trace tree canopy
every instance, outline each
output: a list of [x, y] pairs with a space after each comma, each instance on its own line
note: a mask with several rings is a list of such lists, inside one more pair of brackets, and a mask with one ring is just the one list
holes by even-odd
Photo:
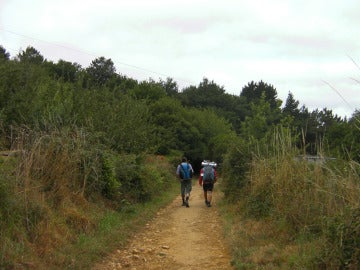
[[[9, 133], [12, 127], [25, 125], [31, 128], [43, 128], [50, 125], [74, 125], [86, 128], [97, 134], [100, 141], [116, 151], [135, 152], [148, 151], [156, 153], [167, 154], [176, 151], [187, 153], [193, 160], [207, 157], [221, 160], [231, 142], [233, 136], [261, 139], [279, 125], [285, 125], [291, 128], [298, 140], [297, 144], [311, 154], [316, 154], [320, 149], [319, 145], [326, 142], [330, 151], [337, 155], [359, 159], [358, 154], [353, 150], [359, 148], [358, 136], [359, 116], [358, 110], [350, 119], [342, 119], [327, 108], [310, 111], [305, 107], [299, 107], [299, 103], [290, 91], [283, 108], [275, 87], [269, 83], [252, 81], [243, 87], [239, 95], [227, 94], [225, 88], [206, 78], [196, 86], [190, 86], [180, 90], [176, 81], [171, 78], [157, 81], [151, 79], [141, 82], [117, 73], [113, 60], [103, 57], [95, 58], [87, 68], [61, 59], [56, 63], [46, 60], [37, 49], [29, 46], [12, 59], [5, 48], [0, 46], [0, 67], [1, 71], [0, 84], [0, 121], [2, 128], [3, 146], [12, 144]], [[223, 145], [221, 149], [216, 145]]]

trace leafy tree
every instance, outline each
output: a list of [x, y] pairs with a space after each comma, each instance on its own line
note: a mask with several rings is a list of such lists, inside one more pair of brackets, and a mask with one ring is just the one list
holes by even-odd
[[116, 69], [112, 60], [111, 59], [107, 59], [104, 57], [99, 57], [92, 61], [90, 65], [86, 70], [86, 71], [90, 78], [90, 81], [91, 85], [98, 86], [104, 86], [116, 73], [115, 74]]
[[160, 80], [159, 84], [164, 88], [167, 95], [171, 97], [173, 97], [177, 95], [179, 91], [177, 82], [176, 82], [171, 78], [167, 78], [166, 81]]
[[70, 82], [74, 83], [77, 80], [79, 73], [82, 69], [81, 65], [76, 63], [72, 63], [61, 59], [57, 62], [57, 64], [50, 62], [48, 64], [52, 74], [54, 75], [55, 79], [60, 79], [64, 81], [65, 82]]
[[135, 154], [146, 152], [154, 152], [154, 127], [151, 120], [151, 115], [148, 106], [145, 102], [138, 101], [126, 96], [125, 96], [111, 108], [110, 114], [111, 118], [107, 127], [107, 136], [112, 139], [112, 147], [117, 150]]
[[[325, 154], [328, 156], [347, 159], [352, 158], [354, 142], [353, 139], [355, 138], [352, 133], [352, 129], [350, 125], [344, 121], [336, 123], [327, 128], [327, 131], [325, 135], [326, 146], [325, 144], [326, 149]], [[347, 139], [352, 138], [349, 140]]]
[[10, 55], [3, 46], [0, 45], [0, 61], [6, 61], [10, 60]]
[[229, 147], [231, 147], [233, 140], [236, 135], [231, 124], [224, 118], [220, 116], [214, 111], [210, 109], [199, 110], [193, 109], [188, 111], [193, 122], [193, 124], [199, 131], [202, 136], [197, 139], [200, 141], [193, 141], [191, 146], [195, 149], [198, 149], [198, 153], [195, 157], [201, 160], [206, 159], [215, 160], [220, 163], [223, 159], [223, 158]]
[[119, 95], [126, 94], [130, 93], [132, 90], [138, 86], [139, 82], [136, 80], [123, 75], [117, 75], [112, 78], [112, 80], [108, 83], [109, 89], [111, 89], [114, 93], [115, 95]]
[[261, 81], [258, 83], [256, 83], [252, 81], [247, 86], [243, 87], [242, 92], [241, 90], [240, 96], [246, 98], [249, 104], [251, 103], [255, 103], [261, 99], [263, 98], [262, 96], [264, 93], [264, 100], [269, 103], [271, 109], [275, 109], [279, 107], [280, 106], [282, 102], [278, 99], [276, 90], [273, 86], [268, 84]]
[[294, 99], [293, 93], [289, 92], [288, 95], [285, 105], [282, 110], [282, 113], [293, 117], [294, 119], [298, 118], [300, 112], [299, 105], [299, 101]]
[[[282, 101], [277, 98], [277, 92], [275, 88], [271, 85], [265, 83], [261, 81], [258, 83], [254, 83], [252, 80], [247, 86], [243, 87], [240, 97], [245, 99], [244, 106], [246, 107], [242, 110], [246, 113], [244, 121], [249, 123], [248, 124], [241, 124], [241, 129], [246, 128], [248, 135], [252, 129], [255, 133], [255, 137], [259, 138], [268, 128], [270, 126], [279, 124], [282, 120], [281, 110], [280, 108]], [[255, 117], [259, 118], [253, 124], [248, 122]], [[266, 110], [266, 114], [259, 112], [258, 109], [259, 108]], [[258, 125], [259, 130], [256, 131], [257, 128], [253, 125]], [[265, 127], [261, 123], [265, 121]], [[243, 134], [242, 130], [239, 131]], [[251, 128], [249, 127], [254, 126]]]
[[25, 51], [21, 51], [17, 56], [18, 60], [23, 63], [27, 63], [36, 64], [38, 65], [43, 63], [44, 62], [44, 58], [40, 53], [40, 52], [33, 47], [29, 46], [28, 46]]
[[212, 107], [223, 107], [223, 99], [226, 97], [224, 88], [217, 85], [214, 81], [210, 81], [206, 78], [205, 77], [198, 87], [192, 86], [184, 89], [180, 97], [181, 100], [184, 105], [189, 106], [201, 108]]
[[350, 123], [359, 125], [360, 123], [360, 110], [355, 110], [355, 112], [354, 112], [349, 120]]
[[99, 136], [105, 145], [118, 152], [133, 153], [137, 153], [146, 152], [154, 146], [153, 134], [154, 134], [149, 112], [148, 107], [145, 103], [134, 99], [127, 95], [124, 95], [116, 99], [111, 91], [105, 89], [100, 92], [96, 90], [92, 91], [85, 91], [85, 93], [77, 93], [81, 95], [78, 101], [80, 109], [78, 114], [86, 126]]
[[0, 66], [1, 71], [0, 74], [0, 95], [2, 99], [0, 103], [2, 107], [1, 109], [3, 113], [3, 119], [5, 126], [12, 124], [28, 124], [33, 117], [32, 113], [33, 109], [31, 104], [36, 96], [36, 92], [42, 81], [47, 80], [46, 71], [38, 65], [34, 64], [29, 65], [27, 62], [26, 64], [16, 61], [8, 61]]
[[299, 142], [301, 142], [299, 146], [304, 149], [306, 153], [315, 155], [324, 152], [325, 142], [331, 147], [338, 148], [333, 143], [339, 140], [335, 137], [339, 135], [339, 131], [338, 129], [340, 126], [345, 127], [343, 124], [344, 122], [341, 118], [336, 115], [334, 115], [332, 111], [325, 108], [321, 110], [317, 109], [309, 113], [308, 108], [302, 107], [294, 123], [296, 125], [299, 135]]
[[178, 137], [177, 130], [182, 129], [181, 124], [183, 120], [184, 110], [180, 102], [172, 98], [168, 97], [164, 97], [150, 104], [150, 110], [152, 117], [153, 122], [156, 127], [155, 132], [155, 136], [157, 139], [156, 146], [157, 144], [157, 152], [161, 154], [168, 154], [171, 150], [176, 149], [181, 149], [184, 145], [178, 141], [182, 139]]
[[131, 94], [130, 95], [139, 100], [143, 100], [154, 101], [166, 96], [166, 93], [164, 88], [158, 83], [150, 79], [149, 81], [144, 81], [137, 85], [127, 93]]
[[[346, 151], [346, 158], [359, 162], [360, 162], [360, 111], [356, 110], [352, 115], [348, 123], [346, 131], [347, 131], [345, 137], [339, 137], [343, 139], [344, 150]], [[341, 131], [344, 132], [344, 129]]]
[[183, 105], [198, 108], [210, 108], [215, 111], [218, 115], [223, 117], [232, 123], [236, 131], [240, 131], [240, 122], [245, 119], [245, 115], [246, 115], [249, 109], [247, 107], [246, 100], [242, 97], [232, 95], [225, 93], [225, 89], [216, 84], [214, 81], [210, 81], [207, 79], [205, 77], [198, 87], [192, 86], [184, 89], [183, 92], [179, 93], [178, 97], [181, 101]]
[[267, 122], [267, 118], [270, 113], [271, 115], [271, 110], [270, 105], [265, 99], [265, 93], [263, 93], [261, 99], [256, 103], [251, 103], [251, 116], [247, 116], [242, 124], [241, 129], [241, 135], [246, 138], [250, 139], [251, 138], [259, 139], [263, 138], [266, 134], [270, 127]]
[[241, 124], [245, 119], [246, 116], [250, 115], [250, 109], [249, 105], [244, 97], [236, 96], [234, 95], [231, 97], [232, 101], [228, 103], [233, 105], [229, 106], [227, 106], [227, 110], [222, 113], [218, 112], [233, 125], [233, 127], [237, 134], [240, 134], [241, 130]]
[[220, 161], [227, 148], [227, 144], [231, 140], [226, 138], [236, 135], [235, 134], [230, 123], [210, 109], [184, 108], [179, 101], [169, 97], [165, 97], [151, 104], [150, 109], [152, 116], [153, 122], [156, 127], [156, 136], [158, 139], [157, 143], [158, 147], [158, 152], [162, 154], [168, 154], [172, 150], [177, 150], [182, 152], [188, 156], [194, 162], [201, 162], [204, 158], [213, 159]]

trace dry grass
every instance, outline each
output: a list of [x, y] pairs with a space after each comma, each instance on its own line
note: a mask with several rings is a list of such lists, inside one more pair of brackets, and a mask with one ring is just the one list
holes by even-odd
[[288, 232], [270, 220], [262, 220], [246, 219], [234, 221], [231, 232], [228, 236], [232, 239], [234, 248], [235, 256], [234, 264], [237, 269], [295, 269], [289, 259], [289, 258], [298, 256], [300, 247], [287, 241], [293, 236], [288, 234]]
[[[149, 207], [130, 205], [124, 206], [119, 210], [119, 202], [112, 201], [102, 196], [101, 191], [96, 192], [94, 184], [100, 176], [96, 155], [92, 156], [84, 147], [85, 139], [77, 140], [67, 134], [56, 131], [50, 134], [29, 134], [25, 132], [23, 138], [18, 140], [18, 147], [22, 149], [17, 156], [5, 156], [6, 162], [0, 163], [0, 173], [9, 184], [0, 187], [0, 191], [8, 195], [3, 201], [14, 210], [2, 209], [5, 205], [0, 206], [1, 213], [8, 213], [8, 219], [0, 221], [0, 269], [13, 267], [21, 269], [27, 267], [41, 269], [64, 269], [69, 268], [88, 269], [94, 261], [99, 260], [105, 253], [110, 252], [119, 245], [141, 224], [155, 212]], [[164, 183], [165, 179], [169, 180], [172, 168], [164, 157], [149, 157], [144, 164], [149, 174], [160, 178]], [[154, 208], [166, 202], [159, 200], [149, 204]]]
[[[274, 144], [260, 154], [254, 156], [250, 168], [248, 185], [243, 188], [242, 196], [239, 200], [236, 207], [230, 207], [226, 210], [233, 215], [231, 229], [229, 235], [233, 242], [235, 253], [234, 265], [239, 269], [317, 269], [321, 267], [327, 269], [334, 269], [344, 263], [351, 265], [357, 265], [359, 258], [357, 251], [360, 247], [358, 243], [360, 218], [358, 211], [360, 203], [360, 183], [359, 178], [360, 164], [353, 162], [347, 162], [339, 160], [315, 163], [297, 159], [297, 153], [291, 147], [291, 142], [280, 145]], [[287, 138], [283, 140], [277, 139], [278, 143], [288, 142]], [[268, 149], [277, 149], [273, 153]]]

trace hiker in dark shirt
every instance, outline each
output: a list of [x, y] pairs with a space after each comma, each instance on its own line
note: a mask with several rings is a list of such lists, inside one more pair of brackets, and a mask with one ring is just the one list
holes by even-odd
[[188, 162], [186, 157], [183, 157], [181, 162], [177, 167], [176, 173], [181, 184], [181, 188], [182, 206], [190, 207], [189, 206], [189, 201], [190, 193], [192, 189], [192, 176], [194, 172], [191, 164]]
[[202, 168], [200, 172], [199, 181], [199, 185], [203, 187], [205, 203], [207, 207], [211, 207], [212, 193], [214, 187], [214, 183], [217, 181], [216, 168], [215, 170], [216, 164], [217, 163], [207, 161], [203, 161], [202, 164]]

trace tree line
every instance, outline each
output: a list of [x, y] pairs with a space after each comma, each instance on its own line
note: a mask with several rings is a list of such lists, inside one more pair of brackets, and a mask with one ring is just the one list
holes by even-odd
[[2, 146], [11, 147], [15, 127], [26, 126], [32, 129], [42, 130], [54, 126], [76, 126], [86, 129], [108, 147], [117, 151], [130, 153], [151, 152], [166, 155], [173, 151], [182, 151], [194, 161], [199, 161], [205, 158], [221, 161], [223, 155], [227, 150], [226, 144], [232, 142], [234, 135], [247, 139], [261, 140], [278, 125], [290, 127], [297, 140], [297, 144], [309, 154], [317, 154], [326, 148], [328, 154], [333, 156], [359, 160], [360, 139], [356, 128], [359, 120], [359, 111], [355, 111], [350, 119], [342, 118], [333, 113], [331, 109], [326, 108], [310, 111], [306, 106], [301, 106], [290, 91], [284, 104], [278, 97], [275, 86], [262, 81], [258, 82], [251, 81], [243, 87], [239, 95], [228, 94], [224, 88], [206, 78], [196, 86], [190, 86], [180, 90], [176, 82], [172, 78], [156, 81], [152, 79], [141, 81], [117, 73], [113, 61], [104, 57], [95, 58], [88, 67], [84, 68], [76, 63], [60, 60], [56, 63], [46, 60], [37, 49], [29, 46], [12, 58], [5, 48], [0, 46], [0, 122], [2, 129]]

